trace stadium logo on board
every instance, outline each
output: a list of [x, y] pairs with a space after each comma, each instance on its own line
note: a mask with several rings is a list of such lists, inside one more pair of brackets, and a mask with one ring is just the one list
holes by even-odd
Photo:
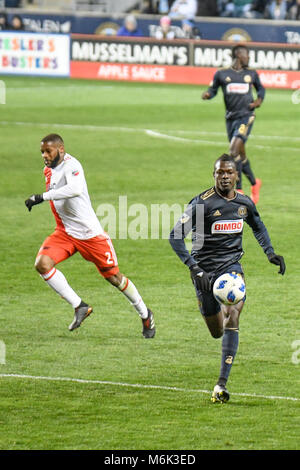
[[110, 22], [103, 22], [98, 26], [94, 32], [94, 34], [104, 35], [105, 36], [109, 36], [116, 35], [117, 31], [120, 29], [120, 25], [118, 23]]
[[243, 29], [237, 28], [232, 28], [227, 31], [226, 31], [222, 37], [222, 40], [226, 41], [243, 42], [248, 42], [252, 40], [251, 36], [248, 33], [248, 32]]

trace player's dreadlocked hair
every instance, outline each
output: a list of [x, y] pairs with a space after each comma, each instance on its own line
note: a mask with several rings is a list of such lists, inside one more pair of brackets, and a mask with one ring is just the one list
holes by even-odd
[[220, 162], [227, 162], [231, 163], [236, 169], [236, 163], [233, 157], [229, 155], [224, 153], [215, 161], [214, 168], [216, 168], [217, 163]]
[[64, 142], [61, 136], [53, 133], [46, 136], [42, 139], [41, 138], [41, 142], [47, 143], [51, 142], [55, 143], [59, 145], [63, 145], [64, 143]]
[[246, 45], [242, 44], [239, 44], [235, 45], [232, 49], [232, 57], [234, 60], [237, 56], [237, 52], [242, 49], [249, 51], [248, 47]]

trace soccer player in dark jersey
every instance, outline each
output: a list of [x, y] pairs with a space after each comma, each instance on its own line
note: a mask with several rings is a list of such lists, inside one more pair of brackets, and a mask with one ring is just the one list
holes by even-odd
[[[261, 106], [263, 100], [265, 95], [265, 90], [256, 71], [248, 68], [249, 60], [249, 55], [248, 48], [243, 45], [235, 45], [232, 50], [233, 63], [231, 67], [219, 70], [214, 74], [212, 85], [202, 95], [203, 100], [212, 99], [217, 93], [220, 86], [223, 92], [226, 111], [225, 117], [228, 139], [230, 143], [229, 153], [234, 158], [236, 162], [239, 179], [236, 186], [237, 191], [243, 193], [242, 186], [242, 172], [246, 175], [251, 184], [251, 199], [256, 204], [258, 204], [260, 188], [262, 183], [260, 179], [255, 178], [246, 154], [245, 144], [250, 134], [255, 118], [255, 109]], [[257, 98], [254, 100], [252, 92], [253, 86], [256, 90]]]
[[[172, 247], [183, 263], [189, 267], [202, 315], [212, 336], [216, 338], [222, 337], [222, 354], [219, 378], [212, 395], [212, 401], [228, 402], [229, 394], [226, 385], [238, 347], [239, 337], [239, 318], [244, 304], [245, 298], [237, 304], [229, 306], [221, 305], [215, 300], [212, 290], [214, 282], [222, 273], [235, 273], [243, 276], [243, 270], [239, 261], [243, 255], [242, 242], [243, 227], [245, 222], [251, 227], [255, 237], [271, 263], [280, 266], [279, 273], [283, 275], [285, 271], [285, 263], [283, 257], [274, 253], [268, 232], [259, 215], [255, 205], [248, 196], [242, 195], [235, 190], [235, 186], [238, 176], [235, 161], [231, 156], [224, 154], [215, 161], [214, 172], [215, 186], [201, 193], [190, 201], [186, 210], [171, 232], [169, 240]], [[191, 253], [187, 250], [184, 239], [192, 230], [192, 248]]]

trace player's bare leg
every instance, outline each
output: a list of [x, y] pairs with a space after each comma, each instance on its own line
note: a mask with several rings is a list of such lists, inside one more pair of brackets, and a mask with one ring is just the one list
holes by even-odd
[[244, 304], [243, 300], [238, 303], [239, 304], [228, 306], [223, 305], [222, 304], [221, 309], [223, 313], [224, 321], [224, 330], [227, 328], [234, 328], [238, 329], [239, 327], [239, 318]]
[[38, 255], [35, 261], [35, 267], [38, 272], [42, 275], [45, 274], [51, 270], [55, 265], [55, 261], [48, 256], [44, 255]]
[[222, 310], [220, 310], [217, 314], [209, 316], [203, 316], [210, 333], [213, 338], [219, 338], [223, 336], [224, 329], [223, 328], [224, 320], [224, 316]]
[[36, 258], [35, 267], [36, 269], [45, 281], [52, 289], [69, 303], [74, 309], [74, 320], [69, 326], [69, 330], [71, 331], [79, 327], [85, 318], [86, 318], [92, 313], [93, 309], [83, 301], [69, 285], [64, 275], [55, 267], [55, 263], [53, 259], [46, 255], [40, 255]]
[[137, 289], [133, 283], [125, 276], [119, 272], [118, 273], [107, 278], [106, 277], [107, 281], [120, 290], [127, 298], [138, 313], [142, 321], [143, 327], [142, 333], [145, 338], [153, 338], [156, 332], [153, 313], [145, 304]]

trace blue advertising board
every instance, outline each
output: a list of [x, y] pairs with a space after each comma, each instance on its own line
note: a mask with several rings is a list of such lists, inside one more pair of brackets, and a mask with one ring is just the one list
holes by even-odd
[[[200, 33], [200, 38], [204, 40], [218, 40], [241, 41], [269, 42], [289, 44], [300, 44], [300, 22], [294, 22], [288, 21], [280, 22], [268, 20], [251, 20], [216, 18], [197, 18], [196, 25]], [[117, 16], [77, 13], [66, 15], [62, 15], [50, 13], [34, 13], [30, 11], [21, 10], [17, 13], [22, 17], [24, 23], [25, 31], [41, 32], [46, 33], [65, 33], [88, 34], [114, 35], [123, 23], [124, 19], [124, 15]], [[138, 16], [138, 25], [144, 37], [153, 37], [159, 25], [159, 16], [146, 15]], [[182, 39], [184, 36], [180, 21], [172, 21], [172, 26], [176, 38]], [[8, 12], [8, 18], [10, 22], [14, 13]]]

